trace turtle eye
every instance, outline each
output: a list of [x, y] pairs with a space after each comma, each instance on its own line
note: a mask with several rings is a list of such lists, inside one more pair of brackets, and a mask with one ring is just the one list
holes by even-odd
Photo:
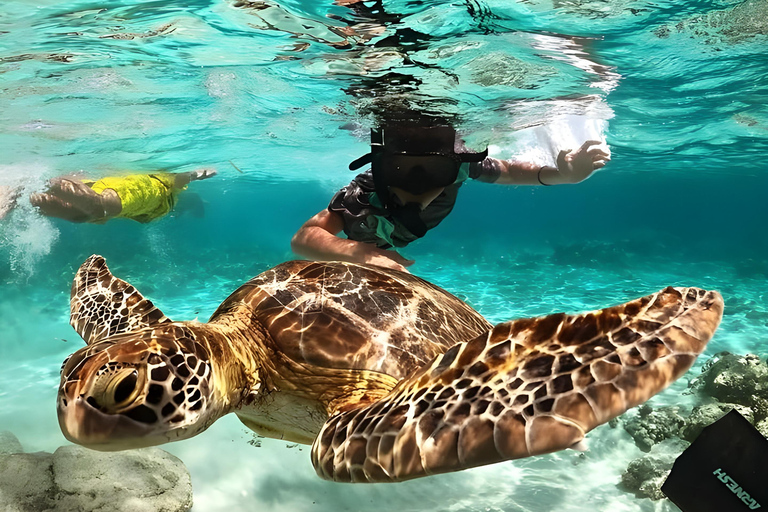
[[125, 402], [132, 398], [135, 393], [138, 376], [138, 372], [134, 370], [129, 374], [121, 378], [114, 388], [114, 401], [117, 406], [124, 405]]
[[116, 411], [132, 404], [140, 393], [140, 387], [138, 386], [139, 376], [139, 372], [133, 368], [122, 368], [113, 373], [105, 374], [95, 386], [92, 396], [92, 400], [104, 411]]

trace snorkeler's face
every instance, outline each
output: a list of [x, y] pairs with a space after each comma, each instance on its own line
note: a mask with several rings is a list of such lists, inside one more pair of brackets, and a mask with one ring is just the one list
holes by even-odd
[[383, 157], [382, 166], [386, 175], [386, 180], [388, 185], [402, 189], [414, 194], [422, 194], [428, 191], [448, 186], [456, 181], [460, 163], [450, 157], [441, 155], [417, 155], [419, 156], [396, 154], [390, 154]]

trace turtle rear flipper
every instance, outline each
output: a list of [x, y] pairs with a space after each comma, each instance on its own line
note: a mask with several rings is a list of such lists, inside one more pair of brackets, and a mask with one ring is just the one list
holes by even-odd
[[87, 344], [90, 345], [113, 335], [132, 331], [141, 328], [171, 321], [149, 300], [144, 298], [132, 285], [112, 275], [107, 266], [104, 257], [93, 255], [82, 264], [75, 277], [71, 288], [70, 311], [70, 323]]
[[388, 396], [369, 405], [335, 414], [324, 425], [312, 448], [312, 461], [320, 477], [338, 481], [367, 482], [398, 481], [565, 449], [578, 443], [588, 431], [649, 399], [686, 372], [711, 338], [722, 317], [723, 303], [719, 293], [694, 288], [670, 288], [616, 307], [578, 315], [558, 314], [503, 323], [477, 338], [456, 345], [404, 379]]

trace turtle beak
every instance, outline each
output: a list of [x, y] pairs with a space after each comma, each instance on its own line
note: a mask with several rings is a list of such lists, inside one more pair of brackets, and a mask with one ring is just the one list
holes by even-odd
[[151, 435], [151, 431], [148, 425], [140, 423], [120, 414], [108, 414], [101, 411], [90, 404], [81, 396], [77, 396], [72, 399], [67, 399], [60, 391], [58, 401], [57, 412], [59, 424], [63, 434], [69, 441], [95, 450], [106, 451], [113, 451], [159, 445], [169, 440]]
[[70, 441], [95, 450], [112, 451], [158, 445], [169, 440], [156, 434], [157, 426], [151, 419], [144, 422], [125, 413], [139, 407], [146, 385], [145, 370], [137, 365], [111, 361], [104, 352], [91, 356], [87, 356], [87, 349], [81, 349], [65, 362], [62, 368], [62, 377], [57, 400], [57, 413], [59, 425], [64, 436]]

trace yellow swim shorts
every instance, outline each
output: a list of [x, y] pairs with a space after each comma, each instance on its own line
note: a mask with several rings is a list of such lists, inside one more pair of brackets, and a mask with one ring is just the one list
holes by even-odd
[[113, 189], [121, 199], [122, 209], [118, 217], [133, 219], [139, 222], [146, 223], [168, 214], [174, 207], [178, 190], [174, 187], [175, 175], [170, 173], [158, 173], [160, 174], [137, 175], [131, 175], [120, 177], [109, 177], [100, 179], [90, 185], [93, 190], [100, 193], [107, 189]]

